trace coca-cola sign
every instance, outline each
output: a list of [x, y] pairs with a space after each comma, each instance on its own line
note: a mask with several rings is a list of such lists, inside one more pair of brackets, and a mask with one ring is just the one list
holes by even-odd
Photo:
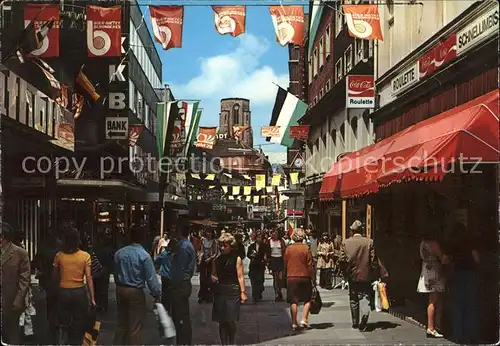
[[418, 60], [419, 68], [419, 75], [420, 79], [422, 79], [429, 76], [435, 72], [444, 65], [446, 65], [450, 62], [455, 59], [457, 55], [456, 48], [456, 34], [451, 34], [446, 40], [439, 43], [435, 46], [422, 57]]
[[346, 108], [375, 108], [375, 100], [374, 77], [373, 75], [348, 75], [346, 81]]

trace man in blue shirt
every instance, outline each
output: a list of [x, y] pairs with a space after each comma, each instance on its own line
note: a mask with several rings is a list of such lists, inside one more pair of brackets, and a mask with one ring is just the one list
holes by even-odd
[[167, 243], [164, 239], [159, 239], [158, 249], [159, 255], [155, 258], [155, 263], [160, 269], [161, 282], [162, 290], [162, 297], [161, 301], [165, 308], [167, 312], [171, 315], [171, 293], [172, 277], [171, 273], [172, 267], [172, 253], [175, 249], [176, 244], [172, 241]]
[[188, 240], [189, 230], [187, 226], [187, 220], [181, 219], [177, 229], [179, 241], [172, 254], [170, 276], [171, 274], [171, 298], [172, 318], [176, 327], [177, 341], [177, 345], [188, 345], [192, 344], [192, 332], [189, 305], [189, 298], [192, 292], [191, 279], [194, 273], [195, 268], [196, 252], [191, 242]]
[[115, 274], [116, 294], [118, 309], [118, 324], [115, 335], [114, 342], [115, 345], [141, 345], [140, 337], [146, 313], [146, 306], [145, 295], [143, 289], [147, 285], [153, 296], [157, 299], [161, 296], [161, 287], [157, 277], [152, 258], [141, 245], [145, 238], [145, 230], [141, 227], [137, 225], [132, 225], [130, 232], [132, 244], [124, 247], [117, 251], [115, 255]]

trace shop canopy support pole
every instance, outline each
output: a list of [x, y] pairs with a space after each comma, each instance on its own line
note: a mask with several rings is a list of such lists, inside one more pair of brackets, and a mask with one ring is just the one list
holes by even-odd
[[347, 237], [347, 200], [342, 200], [342, 240], [345, 240]]

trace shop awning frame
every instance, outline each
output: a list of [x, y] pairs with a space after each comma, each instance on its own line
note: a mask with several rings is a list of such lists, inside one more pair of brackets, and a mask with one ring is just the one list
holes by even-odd
[[499, 145], [499, 122], [498, 113], [499, 91], [495, 90], [489, 93], [416, 124], [379, 142], [347, 155], [338, 162], [325, 174], [320, 192], [320, 199], [324, 201], [336, 198], [352, 198], [378, 192], [381, 187], [386, 187], [398, 182], [415, 180], [430, 181], [440, 181], [458, 162], [463, 169], [462, 163], [498, 163], [500, 154]]

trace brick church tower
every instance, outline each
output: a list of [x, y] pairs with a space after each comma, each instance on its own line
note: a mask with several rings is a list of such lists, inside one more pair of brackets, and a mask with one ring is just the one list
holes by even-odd
[[251, 148], [253, 147], [253, 132], [251, 126], [251, 119], [250, 102], [248, 99], [238, 98], [226, 98], [221, 100], [221, 106], [219, 128], [219, 134], [229, 139], [234, 139], [233, 126], [239, 125], [244, 126], [249, 126], [250, 128], [244, 132], [241, 142], [244, 146]]

